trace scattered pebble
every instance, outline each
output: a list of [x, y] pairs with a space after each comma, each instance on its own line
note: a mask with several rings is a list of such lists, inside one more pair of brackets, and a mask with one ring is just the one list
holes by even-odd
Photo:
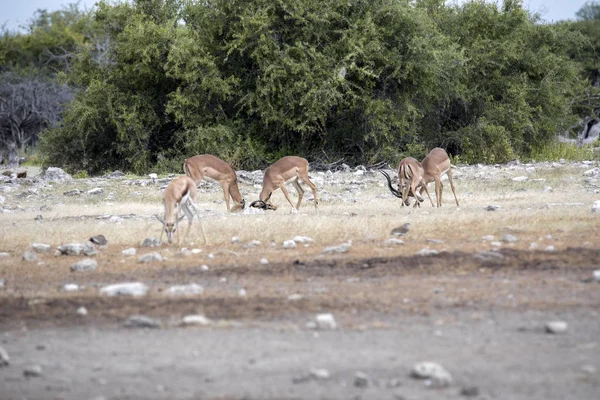
[[313, 368], [309, 371], [310, 376], [314, 379], [322, 380], [326, 380], [330, 378], [330, 373], [327, 369]]
[[340, 245], [334, 246], [325, 247], [322, 251], [322, 254], [343, 253], [345, 253], [349, 251], [352, 246], [352, 241], [347, 242]]
[[304, 236], [295, 236], [292, 240], [297, 243], [304, 244], [313, 243], [314, 241], [312, 238]]
[[496, 211], [500, 209], [501, 207], [497, 205], [489, 205], [484, 209], [487, 211]]
[[512, 243], [517, 242], [519, 241], [518, 237], [515, 236], [510, 234], [505, 234], [503, 237], [503, 241], [507, 243]]
[[90, 258], [86, 258], [84, 259], [79, 261], [72, 265], [71, 266], [71, 271], [74, 272], [92, 271], [96, 270], [97, 266], [97, 262], [94, 260]]
[[293, 240], [286, 240], [285, 242], [284, 240], [282, 247], [285, 249], [293, 249], [297, 247], [297, 245], [295, 241]]
[[162, 325], [160, 321], [143, 315], [131, 315], [127, 320], [124, 325], [125, 327], [132, 328], [150, 328], [154, 329], [161, 328]]
[[428, 239], [426, 240], [430, 243], [437, 244], [443, 244], [444, 242], [444, 240], [438, 239]]
[[191, 284], [171, 286], [166, 291], [167, 294], [177, 296], [181, 296], [198, 295], [203, 293], [204, 289], [202, 286], [195, 283], [191, 283]]
[[102, 193], [105, 191], [101, 188], [98, 187], [96, 188], [91, 189], [86, 192], [89, 195], [97, 195]]
[[125, 256], [135, 256], [136, 254], [136, 248], [128, 248], [123, 250], [122, 253]]
[[34, 261], [38, 258], [36, 256], [33, 252], [27, 251], [25, 251], [22, 257], [23, 261]]
[[303, 297], [302, 295], [298, 294], [292, 294], [288, 296], [287, 299], [291, 301], [297, 301], [302, 299]]
[[43, 370], [41, 366], [37, 364], [33, 365], [31, 365], [27, 367], [25, 367], [23, 371], [23, 375], [26, 377], [39, 377], [43, 375]]
[[355, 374], [354, 382], [354, 386], [357, 387], [362, 387], [360, 388], [368, 387], [370, 384], [370, 378], [366, 373], [359, 371]]
[[86, 316], [88, 313], [87, 309], [85, 307], [81, 306], [76, 311], [77, 314], [82, 316]]
[[46, 253], [50, 251], [51, 250], [51, 246], [46, 244], [37, 243], [33, 243], [32, 245], [32, 249], [37, 253]]
[[80, 243], [73, 243], [62, 245], [57, 247], [59, 254], [64, 255], [79, 255], [83, 254], [87, 256], [91, 256], [97, 254], [97, 252], [94, 248], [90, 242], [84, 244]]
[[9, 253], [5, 252], [0, 252], [0, 258], [8, 258], [10, 257]]
[[251, 240], [242, 247], [247, 248], [253, 248], [261, 245], [261, 242], [257, 240]]
[[200, 325], [205, 326], [211, 324], [212, 321], [203, 315], [187, 315], [183, 317], [182, 322], [185, 325]]
[[484, 241], [494, 241], [494, 239], [495, 239], [493, 235], [485, 235], [487, 236], [483, 236], [482, 239]]
[[242, 288], [241, 287], [238, 291], [238, 296], [241, 297], [245, 297], [247, 296], [247, 292], [246, 289]]
[[269, 264], [269, 260], [267, 258], [263, 257], [259, 260], [259, 262], [260, 264], [265, 265]]
[[556, 250], [555, 246], [551, 245], [550, 245], [546, 247], [545, 247], [544, 251], [549, 252], [554, 252]]
[[473, 253], [473, 258], [477, 259], [477, 260], [486, 262], [493, 261], [499, 261], [504, 259], [504, 255], [501, 253], [497, 251], [481, 251], [483, 252], [478, 252], [474, 254]]
[[126, 283], [122, 283], [105, 286], [100, 289], [100, 293], [109, 296], [125, 295], [134, 296], [142, 296], [146, 294], [148, 290], [148, 286], [140, 282], [128, 282]]
[[545, 329], [547, 333], [556, 334], [566, 333], [568, 329], [568, 325], [566, 322], [562, 321], [550, 321], [552, 322], [547, 322], [545, 325]]
[[597, 200], [593, 203], [592, 208], [592, 213], [600, 213], [600, 200]]
[[336, 329], [337, 325], [334, 317], [333, 314], [329, 313], [321, 313], [316, 315], [315, 320], [316, 324], [316, 328], [324, 330], [329, 329]]
[[596, 282], [600, 282], [600, 270], [594, 270], [592, 276], [594, 281], [595, 280]]
[[241, 241], [240, 237], [236, 236], [234, 236], [233, 238], [232, 236], [231, 243], [240, 243]]
[[157, 261], [163, 261], [163, 258], [160, 253], [156, 252], [151, 252], [153, 253], [148, 253], [141, 256], [138, 260], [139, 263], [147, 263]]
[[63, 286], [63, 290], [69, 292], [76, 291], [80, 290], [80, 286], [76, 284], [72, 283], [68, 284], [66, 284]]
[[461, 389], [460, 393], [462, 396], [469, 397], [475, 397], [479, 396], [479, 388], [476, 386], [466, 386], [462, 388]]
[[391, 239], [387, 239], [384, 241], [384, 245], [389, 246], [403, 245], [404, 243], [404, 241], [400, 239], [394, 238], [389, 238]]
[[146, 238], [140, 243], [140, 247], [158, 247], [162, 244], [160, 239], [159, 238], [155, 238], [149, 237], [150, 238]]
[[527, 180], [530, 179], [526, 176], [520, 176], [512, 178], [512, 181], [518, 182], [522, 182]]
[[426, 248], [424, 248], [417, 252], [417, 255], [421, 256], [425, 256], [436, 255], [439, 253], [437, 250]]
[[109, 223], [118, 224], [120, 224], [124, 222], [125, 221], [122, 217], [116, 216], [111, 216], [108, 220]]
[[415, 365], [412, 370], [411, 375], [416, 378], [426, 380], [425, 384], [430, 387], [435, 388], [443, 388], [449, 386], [452, 382], [452, 377], [448, 371], [440, 364], [433, 362], [420, 362]]

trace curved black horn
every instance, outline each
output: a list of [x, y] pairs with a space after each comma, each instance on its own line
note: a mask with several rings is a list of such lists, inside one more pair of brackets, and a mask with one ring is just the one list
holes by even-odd
[[391, 181], [391, 179], [388, 173], [382, 170], [379, 170], [379, 171], [386, 179], [390, 190], [393, 195], [401, 199], [402, 199], [402, 194], [397, 190], [393, 188]]
[[250, 207], [265, 209], [267, 208], [267, 206], [265, 202], [260, 200], [256, 200], [250, 204]]

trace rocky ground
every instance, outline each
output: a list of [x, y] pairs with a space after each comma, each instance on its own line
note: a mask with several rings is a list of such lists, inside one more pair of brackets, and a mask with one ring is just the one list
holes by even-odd
[[[317, 211], [309, 197], [298, 214], [291, 214], [283, 196], [273, 194], [278, 211], [227, 214], [217, 184], [201, 183], [199, 205], [208, 243], [201, 243], [196, 221], [188, 241], [178, 246], [155, 245], [161, 228], [152, 215], [161, 212], [160, 191], [171, 179], [165, 176], [131, 177], [116, 173], [101, 178], [73, 179], [57, 170], [43, 176], [6, 176], [0, 184], [0, 399], [436, 399], [440, 398], [511, 399], [597, 399], [600, 392], [600, 314], [600, 213], [598, 209], [600, 170], [596, 162], [459, 166], [454, 173], [461, 207], [456, 207], [450, 190], [444, 191], [444, 207], [437, 209], [424, 202], [420, 209], [404, 208], [389, 193], [380, 174], [363, 167], [311, 172], [321, 200]], [[260, 192], [261, 172], [239, 172], [241, 191], [250, 202]]]

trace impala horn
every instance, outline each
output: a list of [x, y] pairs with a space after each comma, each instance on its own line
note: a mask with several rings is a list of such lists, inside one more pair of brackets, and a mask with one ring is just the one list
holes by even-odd
[[265, 210], [267, 209], [267, 205], [264, 201], [260, 200], [256, 200], [250, 204], [250, 207], [259, 208]]
[[393, 188], [389, 174], [383, 170], [379, 170], [380, 173], [386, 178], [388, 185], [389, 189], [393, 195], [401, 199], [402, 199], [402, 194], [397, 190]]

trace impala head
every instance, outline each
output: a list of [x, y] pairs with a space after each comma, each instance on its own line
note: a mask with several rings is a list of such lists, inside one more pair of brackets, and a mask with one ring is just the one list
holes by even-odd
[[250, 207], [259, 208], [265, 210], [276, 210], [277, 208], [277, 206], [271, 204], [261, 200], [259, 200], [252, 202], [250, 205]]
[[402, 196], [401, 191], [398, 190], [393, 188], [390, 176], [389, 175], [386, 171], [382, 170], [379, 170], [380, 173], [386, 178], [390, 192], [395, 196], [401, 199], [402, 199]]
[[170, 244], [171, 244], [173, 240], [173, 236], [176, 232], [178, 223], [185, 217], [185, 214], [179, 218], [174, 221], [165, 222], [165, 220], [158, 215], [154, 215], [163, 225], [164, 232], [166, 233], [169, 245]]

